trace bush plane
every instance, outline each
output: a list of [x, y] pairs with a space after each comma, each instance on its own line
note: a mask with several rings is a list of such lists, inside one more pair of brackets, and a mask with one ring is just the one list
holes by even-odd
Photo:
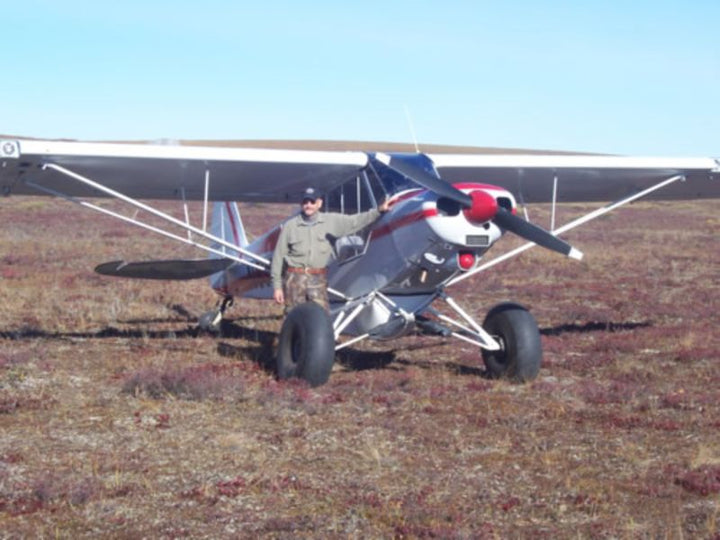
[[[365, 339], [389, 340], [414, 332], [456, 338], [479, 347], [488, 375], [520, 382], [533, 380], [538, 374], [543, 353], [536, 319], [521, 305], [507, 302], [490, 308], [481, 324], [450, 295], [451, 287], [537, 245], [576, 260], [583, 254], [558, 236], [639, 198], [683, 199], [720, 197], [720, 161], [712, 158], [649, 158], [569, 154], [502, 154], [389, 151], [380, 144], [376, 151], [339, 151], [167, 144], [76, 142], [44, 140], [10, 139], [0, 140], [0, 189], [4, 195], [48, 195], [65, 199], [172, 240], [192, 245], [208, 255], [194, 260], [116, 261], [100, 264], [95, 271], [108, 276], [151, 279], [184, 280], [209, 277], [210, 285], [219, 295], [218, 305], [199, 319], [201, 328], [216, 329], [234, 298], [246, 297], [272, 299], [268, 268], [282, 223], [249, 242], [236, 202], [296, 203], [309, 184], [324, 192], [324, 210], [346, 213], [362, 212], [389, 198], [393, 208], [360, 233], [332, 239], [334, 250], [328, 272], [330, 313], [312, 302], [301, 305], [288, 312], [279, 334], [276, 371], [280, 378], [298, 377], [317, 387], [328, 380], [336, 351]], [[203, 224], [193, 224], [164, 212], [142, 200], [162, 200], [203, 201]], [[562, 226], [555, 227], [555, 209], [560, 202], [602, 201], [610, 203]], [[519, 206], [530, 203], [551, 203], [551, 224], [548, 230], [520, 216]], [[508, 232], [527, 240], [526, 244], [486, 262], [487, 252]], [[136, 215], [130, 217], [92, 202], [96, 197], [111, 197], [133, 207]], [[137, 212], [160, 219], [168, 226], [158, 227], [138, 218]]]

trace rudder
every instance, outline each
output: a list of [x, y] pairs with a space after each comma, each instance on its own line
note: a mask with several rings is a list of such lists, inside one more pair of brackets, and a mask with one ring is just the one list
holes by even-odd
[[[225, 201], [227, 202], [214, 202], [211, 226], [211, 234], [228, 242], [241, 247], [246, 247], [248, 242], [238, 207], [236, 202]], [[224, 246], [213, 244], [213, 248], [231, 256], [240, 257], [240, 253]]]

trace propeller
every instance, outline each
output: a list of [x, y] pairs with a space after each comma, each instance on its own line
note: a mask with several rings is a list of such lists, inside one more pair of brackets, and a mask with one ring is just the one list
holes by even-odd
[[566, 242], [560, 239], [548, 231], [521, 218], [499, 205], [494, 197], [488, 193], [479, 190], [466, 194], [440, 178], [435, 171], [431, 161], [427, 158], [426, 169], [399, 157], [378, 152], [374, 157], [388, 167], [406, 176], [420, 185], [442, 197], [455, 201], [462, 207], [467, 218], [476, 223], [484, 223], [488, 221], [492, 221], [502, 228], [538, 245], [578, 260], [582, 259], [583, 254]]
[[581, 260], [583, 257], [583, 253], [557, 237], [548, 231], [517, 216], [500, 206], [493, 220], [497, 225], [512, 232], [517, 235], [538, 245], [565, 255], [576, 260]]

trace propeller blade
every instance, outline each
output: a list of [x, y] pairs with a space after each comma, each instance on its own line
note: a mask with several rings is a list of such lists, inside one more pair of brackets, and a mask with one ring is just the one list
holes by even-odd
[[402, 174], [411, 179], [420, 185], [442, 197], [450, 199], [458, 203], [465, 208], [472, 208], [472, 199], [468, 194], [464, 193], [435, 175], [432, 174], [424, 169], [401, 158], [382, 153], [375, 154], [376, 159], [388, 167]]
[[504, 208], [500, 207], [497, 212], [493, 220], [499, 226], [517, 235], [538, 245], [557, 252], [577, 260], [581, 260], [583, 256], [582, 252], [574, 248], [566, 242], [560, 239], [548, 231], [521, 218], [513, 214]]
[[202, 278], [227, 269], [234, 262], [230, 259], [200, 259], [198, 260], [175, 260], [134, 262], [114, 261], [101, 264], [95, 268], [95, 272], [105, 275], [120, 277], [163, 280], [188, 280]]

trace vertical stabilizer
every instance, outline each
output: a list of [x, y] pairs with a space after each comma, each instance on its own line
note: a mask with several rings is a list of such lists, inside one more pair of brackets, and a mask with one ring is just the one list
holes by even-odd
[[[211, 227], [211, 234], [224, 240], [240, 247], [247, 247], [248, 241], [236, 202], [213, 202], [213, 209]], [[226, 254], [241, 257], [240, 253], [224, 246], [213, 244], [214, 248]]]

